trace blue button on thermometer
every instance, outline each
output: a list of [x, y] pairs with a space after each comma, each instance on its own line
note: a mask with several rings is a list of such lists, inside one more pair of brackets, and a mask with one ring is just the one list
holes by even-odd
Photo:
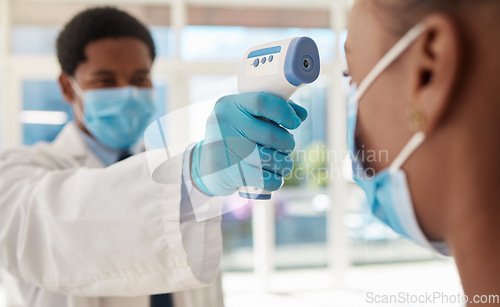
[[[320, 61], [318, 49], [316, 44], [310, 37], [298, 37], [261, 45], [251, 49], [247, 52], [240, 66], [238, 77], [238, 88], [240, 93], [256, 92], [263, 91], [282, 98], [282, 99], [289, 100], [296, 90], [317, 80], [320, 72]], [[241, 187], [239, 190], [239, 195], [245, 198], [259, 200], [266, 200], [271, 198], [271, 192], [252, 187]], [[259, 63], [266, 65], [259, 65]]]

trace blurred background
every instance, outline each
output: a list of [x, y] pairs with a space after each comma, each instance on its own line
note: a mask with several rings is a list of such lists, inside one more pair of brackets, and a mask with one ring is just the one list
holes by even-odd
[[[237, 93], [236, 78], [239, 62], [247, 49], [261, 43], [297, 36], [309, 36], [317, 42], [321, 54], [322, 70], [320, 80], [301, 90], [292, 99], [308, 109], [310, 117], [296, 133], [297, 150], [294, 156], [296, 170], [286, 181], [284, 188], [274, 195], [272, 204], [255, 203], [232, 197], [225, 199], [226, 205], [239, 208], [223, 216], [224, 256], [222, 262], [227, 307], [264, 306], [375, 306], [367, 303], [367, 293], [392, 294], [402, 291], [418, 295], [427, 292], [459, 293], [462, 289], [452, 260], [441, 258], [402, 239], [371, 217], [361, 192], [350, 179], [350, 163], [345, 156], [345, 112], [347, 81], [340, 74], [345, 65], [343, 46], [346, 36], [346, 21], [352, 1], [332, 0], [253, 0], [117, 0], [104, 2], [95, 0], [0, 0], [0, 151], [44, 141], [51, 141], [72, 117], [69, 106], [63, 102], [56, 80], [60, 71], [55, 54], [55, 40], [62, 26], [76, 13], [88, 7], [105, 4], [119, 7], [149, 25], [156, 44], [158, 58], [153, 69], [159, 115], [196, 103], [199, 107], [191, 110], [186, 119], [190, 124], [189, 131], [178, 131], [178, 137], [203, 138], [205, 120], [219, 96]], [[5, 278], [0, 283], [0, 307], [22, 306], [15, 293], [5, 287]], [[397, 306], [416, 306], [421, 304], [402, 304]]]

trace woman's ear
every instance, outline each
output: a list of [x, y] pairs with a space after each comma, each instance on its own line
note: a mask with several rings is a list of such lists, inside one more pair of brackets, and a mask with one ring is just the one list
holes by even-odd
[[[426, 29], [423, 35], [416, 43], [415, 70], [414, 76], [412, 82], [414, 91], [412, 99], [413, 103], [413, 108], [420, 114], [422, 121], [417, 129], [422, 130], [428, 133], [436, 128], [451, 104], [452, 96], [457, 84], [461, 58], [461, 43], [458, 27], [451, 18], [443, 14], [432, 14], [423, 20]], [[416, 123], [410, 123], [411, 126]]]
[[58, 81], [61, 91], [61, 92], [66, 103], [71, 104], [75, 103], [77, 96], [74, 90], [71, 85], [70, 79], [71, 77], [67, 74], [63, 72], [59, 75]]

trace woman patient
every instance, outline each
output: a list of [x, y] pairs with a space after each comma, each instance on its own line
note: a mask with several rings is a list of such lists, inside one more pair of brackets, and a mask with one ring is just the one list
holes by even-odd
[[[346, 50], [349, 69], [346, 73], [355, 89], [353, 97], [349, 100], [348, 141], [352, 155], [355, 181], [365, 190], [373, 214], [397, 232], [418, 244], [455, 258], [465, 291], [470, 301], [477, 295], [500, 295], [500, 196], [499, 153], [500, 147], [500, 0], [356, 0], [351, 14]], [[363, 161], [359, 159], [366, 150], [390, 152], [388, 161]]]

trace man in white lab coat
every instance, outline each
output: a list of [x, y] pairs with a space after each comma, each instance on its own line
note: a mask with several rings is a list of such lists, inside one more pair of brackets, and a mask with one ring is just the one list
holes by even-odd
[[[73, 106], [75, 122], [68, 124], [54, 141], [3, 153], [0, 157], [0, 266], [16, 278], [26, 306], [49, 307], [148, 307], [152, 306], [199, 307], [223, 306], [222, 292], [218, 266], [221, 254], [220, 216], [198, 223], [192, 209], [200, 203], [209, 203], [212, 197], [230, 194], [245, 183], [252, 183], [253, 178], [271, 174], [261, 187], [272, 191], [278, 189], [291, 166], [286, 159], [265, 161], [260, 168], [241, 163], [255, 174], [243, 181], [239, 173], [212, 168], [229, 155], [234, 159], [244, 155], [236, 145], [232, 146], [226, 137], [236, 131], [260, 150], [272, 151], [275, 157], [287, 157], [294, 145], [293, 138], [285, 128], [294, 129], [306, 118], [306, 112], [302, 108], [263, 94], [228, 96], [218, 102], [211, 118], [221, 119], [216, 128], [220, 143], [210, 146], [201, 142], [188, 148], [183, 154], [165, 167], [159, 180], [152, 180], [146, 153], [140, 153], [136, 146], [153, 114], [151, 67], [155, 57], [154, 45], [149, 31], [130, 15], [112, 8], [88, 9], [74, 17], [61, 32], [57, 42], [58, 56], [62, 71], [59, 81], [64, 99]], [[281, 125], [273, 124], [256, 116], [266, 117]]]

